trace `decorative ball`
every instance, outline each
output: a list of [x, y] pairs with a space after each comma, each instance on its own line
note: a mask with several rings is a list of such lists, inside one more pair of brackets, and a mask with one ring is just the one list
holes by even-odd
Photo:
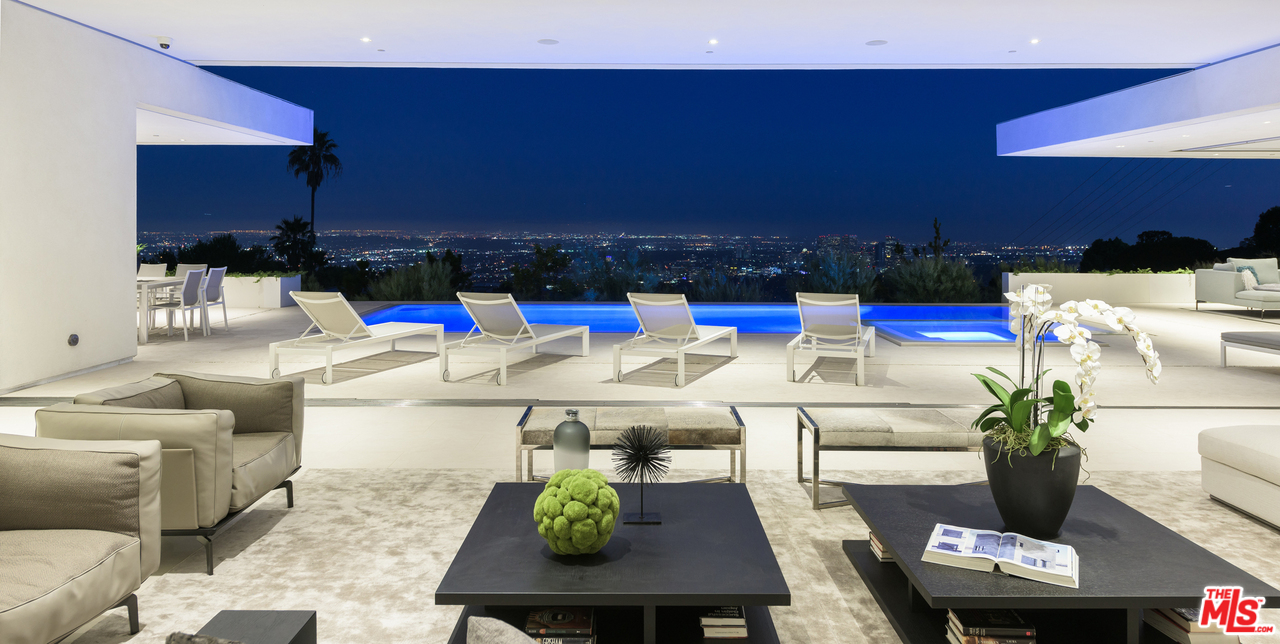
[[564, 555], [591, 554], [599, 551], [610, 539], [621, 507], [616, 492], [608, 486], [606, 477], [600, 472], [590, 469], [563, 470], [553, 475], [535, 502], [534, 518], [538, 525], [538, 532], [548, 543], [554, 553]]

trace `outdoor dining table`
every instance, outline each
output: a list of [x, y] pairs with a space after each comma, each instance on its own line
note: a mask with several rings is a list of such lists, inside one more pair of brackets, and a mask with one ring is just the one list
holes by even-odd
[[149, 328], [148, 324], [151, 298], [150, 293], [157, 290], [181, 286], [184, 282], [184, 277], [173, 277], [137, 278], [138, 300], [138, 345], [145, 345], [148, 341]]

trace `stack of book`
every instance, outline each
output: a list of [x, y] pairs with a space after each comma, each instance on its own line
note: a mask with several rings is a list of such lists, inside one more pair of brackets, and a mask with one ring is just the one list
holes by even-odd
[[744, 606], [729, 606], [727, 607], [715, 607], [706, 609], [699, 615], [699, 621], [704, 633], [704, 639], [746, 639], [748, 635]]
[[1025, 621], [1017, 612], [1011, 610], [967, 609], [953, 609], [948, 611], [946, 635], [950, 644], [1035, 644], [1036, 640], [1035, 626]]
[[588, 607], [552, 607], [536, 609], [530, 612], [526, 622], [525, 631], [539, 644], [597, 644], [594, 632], [594, 616], [593, 609]]
[[1175, 609], [1148, 609], [1143, 611], [1143, 617], [1146, 622], [1176, 642], [1183, 644], [1234, 644], [1240, 641], [1238, 636], [1226, 634], [1216, 627], [1200, 627], [1199, 622], [1199, 609], [1177, 608]]
[[894, 560], [892, 555], [886, 552], [883, 546], [878, 540], [874, 533], [869, 532], [868, 535], [871, 550], [878, 558], [880, 562], [891, 562]]

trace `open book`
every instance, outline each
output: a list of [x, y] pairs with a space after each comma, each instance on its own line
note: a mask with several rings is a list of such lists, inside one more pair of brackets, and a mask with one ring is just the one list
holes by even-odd
[[1003, 533], [936, 524], [922, 557], [922, 561], [987, 572], [995, 572], [1078, 589], [1079, 575], [1079, 556], [1071, 546], [1032, 539], [1015, 533]]

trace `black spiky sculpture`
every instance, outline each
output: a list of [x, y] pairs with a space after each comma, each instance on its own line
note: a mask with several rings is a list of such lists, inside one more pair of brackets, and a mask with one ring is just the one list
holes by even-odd
[[660, 512], [644, 513], [644, 490], [645, 486], [662, 480], [668, 471], [671, 460], [670, 449], [665, 432], [650, 426], [633, 426], [623, 431], [617, 440], [613, 452], [613, 460], [615, 472], [623, 482], [640, 484], [640, 513], [624, 513], [622, 523], [661, 524]]

